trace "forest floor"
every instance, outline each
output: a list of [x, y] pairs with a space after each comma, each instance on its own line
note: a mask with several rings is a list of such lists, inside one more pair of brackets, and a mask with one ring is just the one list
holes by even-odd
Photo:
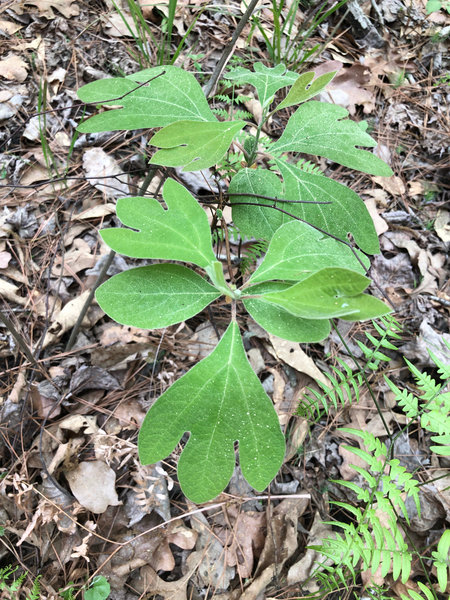
[[[237, 469], [227, 490], [209, 506], [195, 506], [183, 496], [175, 476], [178, 451], [157, 466], [143, 467], [137, 458], [137, 432], [148, 407], [165, 389], [211, 350], [224, 328], [226, 307], [218, 306], [178, 326], [151, 332], [118, 325], [110, 320], [93, 300], [81, 324], [76, 322], [109, 252], [97, 230], [114, 223], [115, 200], [138, 191], [147, 172], [149, 130], [79, 135], [75, 129], [83, 116], [96, 111], [77, 100], [77, 88], [97, 79], [127, 75], [159, 63], [170, 2], [142, 2], [141, 31], [136, 30], [137, 6], [132, 0], [3, 0], [0, 9], [0, 375], [1, 386], [0, 567], [11, 565], [26, 576], [14, 598], [26, 597], [39, 574], [42, 599], [81, 597], [99, 574], [108, 580], [112, 600], [135, 600], [150, 596], [179, 600], [220, 597], [224, 599], [297, 598], [330, 593], [310, 572], [318, 554], [305, 546], [318, 543], [333, 530], [323, 522], [343, 518], [333, 501], [359, 501], [334, 480], [355, 481], [355, 457], [344, 446], [353, 441], [338, 428], [353, 427], [371, 432], [382, 442], [394, 440], [394, 456], [421, 481], [421, 513], [402, 526], [424, 560], [414, 560], [408, 580], [402, 583], [392, 570], [360, 573], [333, 597], [368, 597], [369, 592], [394, 596], [418, 590], [417, 581], [437, 582], [435, 568], [425, 575], [431, 550], [450, 521], [450, 461], [430, 451], [430, 436], [419, 426], [405, 428], [407, 422], [383, 376], [387, 374], [401, 389], [418, 392], [404, 358], [436, 378], [437, 370], [428, 349], [444, 364], [450, 363], [449, 210], [449, 14], [442, 10], [426, 15], [426, 0], [384, 0], [360, 3], [348, 2], [303, 37], [323, 4], [286, 2], [280, 17], [283, 24], [294, 5], [291, 34], [298, 41], [289, 49], [281, 38], [281, 61], [300, 73], [328, 61], [340, 61], [342, 68], [323, 100], [345, 106], [354, 120], [366, 120], [378, 145], [376, 152], [393, 168], [394, 176], [387, 178], [352, 173], [321, 158], [317, 163], [322, 170], [359, 193], [374, 220], [382, 251], [373, 260], [370, 275], [392, 303], [401, 329], [375, 370], [369, 368], [358, 340], [373, 348], [364, 333], [380, 336], [370, 322], [355, 324], [342, 321], [328, 339], [318, 344], [293, 344], [268, 335], [241, 316], [249, 359], [275, 404], [288, 440], [288, 452], [281, 472], [262, 495], [251, 489]], [[204, 86], [245, 10], [244, 2], [179, 2], [176, 8], [172, 41], [164, 51], [174, 51], [192, 24], [175, 64], [194, 73]], [[307, 390], [343, 360], [355, 370], [349, 351], [362, 364], [371, 389], [361, 385], [356, 398], [309, 414], [298, 409]], [[261, 2], [238, 40], [228, 65], [250, 67], [257, 61], [274, 67], [268, 42], [274, 35], [272, 2]], [[171, 172], [199, 198], [205, 191], [204, 179]], [[107, 274], [119, 273], [136, 262], [116, 255]], [[277, 138], [289, 114], [273, 120], [270, 135]], [[257, 118], [258, 102], [252, 99], [240, 108]], [[316, 49], [305, 63], [295, 64], [309, 49]], [[233, 109], [213, 95], [215, 108]], [[147, 193], [154, 193], [162, 175], [158, 174]], [[215, 93], [230, 93], [222, 79]], [[97, 600], [108, 597], [98, 588]]]

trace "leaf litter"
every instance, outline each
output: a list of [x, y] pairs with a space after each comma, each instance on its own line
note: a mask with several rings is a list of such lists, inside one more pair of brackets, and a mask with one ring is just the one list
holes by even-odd
[[[41, 363], [32, 372], [9, 329], [0, 325], [0, 356], [5, 399], [0, 409], [7, 443], [1, 450], [6, 473], [0, 481], [0, 512], [7, 542], [18, 549], [28, 570], [38, 574], [28, 549], [39, 550], [43, 591], [50, 599], [72, 579], [80, 587], [98, 568], [110, 580], [113, 600], [134, 600], [144, 593], [182, 600], [198, 595], [224, 598], [293, 597], [308, 578], [317, 555], [305, 546], [317, 544], [331, 530], [324, 522], [332, 509], [318, 491], [326, 485], [340, 498], [330, 479], [340, 476], [350, 481], [355, 457], [347, 456], [337, 426], [353, 424], [384, 439], [386, 431], [374, 405], [366, 399], [326, 417], [318, 428], [293, 413], [301, 393], [314, 377], [323, 382], [329, 368], [322, 345], [283, 344], [251, 327], [246, 350], [271, 396], [290, 438], [285, 464], [272, 489], [307, 489], [311, 499], [264, 496], [258, 501], [243, 480], [218, 499], [217, 507], [199, 510], [185, 502], [176, 479], [173, 460], [144, 468], [138, 461], [134, 438], [149, 405], [215, 341], [215, 327], [224, 332], [221, 312], [167, 331], [144, 332], [110, 323], [94, 303], [85, 314], [73, 350], [65, 347], [106, 254], [96, 230], [112, 223], [116, 198], [137, 191], [145, 176], [145, 149], [150, 135], [142, 129], [132, 139], [120, 134], [95, 134], [73, 137], [82, 113], [73, 107], [77, 83], [139, 70], [128, 29], [116, 37], [107, 23], [122, 23], [110, 2], [102, 11], [77, 1], [31, 0], [2, 14], [1, 29], [12, 43], [0, 61], [1, 174], [2, 184], [30, 186], [1, 189], [0, 244], [0, 294], [7, 313]], [[445, 46], [438, 35], [449, 23], [444, 12], [424, 18], [424, 2], [414, 2], [409, 12], [400, 10], [403, 3], [380, 3], [382, 22], [374, 8], [366, 4], [382, 47], [362, 47], [349, 35], [330, 45], [316, 63], [340, 60], [344, 65], [330, 88], [330, 99], [376, 129], [379, 142], [378, 155], [388, 152], [397, 172], [394, 177], [347, 180], [349, 186], [371, 198], [371, 214], [377, 217], [382, 252], [373, 263], [372, 276], [392, 300], [409, 333], [391, 365], [400, 370], [401, 354], [431, 369], [428, 348], [447, 361], [449, 304], [448, 271], [448, 212], [446, 208], [447, 88], [441, 81], [446, 67]], [[204, 71], [212, 70], [243, 8], [232, 5], [229, 12], [209, 10], [207, 3], [177, 3], [174, 26], [180, 36], [197, 17], [195, 45], [183, 49], [176, 63], [197, 71], [195, 54], [204, 54]], [[396, 448], [399, 454], [420, 462], [425, 482], [422, 519], [414, 518], [414, 534], [433, 544], [431, 528], [439, 528], [450, 513], [448, 464], [439, 458], [430, 466], [426, 439], [411, 431]], [[247, 27], [237, 45], [237, 57], [252, 44], [255, 62], [267, 60], [261, 29]], [[382, 380], [372, 382], [378, 396], [386, 398], [382, 413], [391, 431], [406, 423], [391, 405]], [[169, 5], [150, 3], [147, 22], [156, 32]], [[337, 335], [325, 345], [333, 358], [349, 358]], [[264, 31], [273, 34], [273, 15], [265, 5], [260, 12]], [[46, 108], [59, 108], [44, 119], [27, 116], [37, 112], [39, 92]], [[217, 185], [207, 174], [191, 185], [193, 193]], [[120, 272], [135, 263], [116, 257], [108, 273]], [[335, 22], [325, 23], [310, 41], [320, 43]], [[364, 339], [356, 326], [344, 336], [349, 343]], [[271, 135], [288, 122], [276, 114], [271, 124]], [[46, 90], [39, 90], [32, 72], [48, 82]], [[299, 9], [292, 32], [297, 31], [306, 13]], [[6, 548], [1, 559], [13, 563], [17, 556]], [[311, 580], [304, 589], [312, 593], [318, 589]], [[67, 577], [56, 576], [63, 564]], [[127, 6], [120, 5], [130, 23]]]

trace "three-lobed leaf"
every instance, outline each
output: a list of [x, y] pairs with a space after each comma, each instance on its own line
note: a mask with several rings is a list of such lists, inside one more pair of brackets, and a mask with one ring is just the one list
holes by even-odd
[[198, 503], [207, 501], [218, 495], [229, 482], [235, 466], [235, 442], [239, 441], [239, 455], [241, 468], [245, 478], [255, 489], [262, 491], [278, 472], [283, 460], [285, 449], [284, 439], [274, 407], [248, 362], [237, 323], [232, 322], [213, 352], [173, 384], [153, 405], [145, 418], [139, 434], [138, 446], [140, 459], [143, 464], [151, 464], [169, 456], [185, 432], [189, 432], [190, 436], [178, 462], [178, 474], [183, 493], [193, 501]]
[[101, 285], [96, 292], [96, 299], [101, 308], [115, 321], [122, 324], [147, 329], [160, 329], [181, 322], [195, 315], [220, 296], [220, 292], [195, 272], [183, 266], [170, 263], [139, 267], [117, 274]]
[[382, 302], [376, 298], [362, 293], [370, 283], [370, 279], [354, 271], [340, 268], [327, 268], [319, 271], [307, 278], [283, 291], [271, 292], [262, 295], [262, 299], [280, 306], [295, 316], [312, 319], [326, 319], [340, 317], [349, 320], [363, 320], [377, 317], [389, 313], [389, 308]]
[[[145, 128], [160, 128], [175, 122], [184, 120], [210, 122], [218, 122], [210, 108], [200, 85], [192, 74], [177, 67], [167, 65], [144, 70], [125, 78], [102, 79], [85, 85], [78, 90], [78, 96], [84, 102], [117, 106], [121, 107], [98, 114], [78, 125], [78, 131], [86, 133], [106, 131], [129, 130]], [[149, 81], [148, 85], [142, 86], [138, 84]]]
[[201, 206], [193, 197], [184, 186], [172, 179], [168, 179], [163, 186], [163, 197], [167, 207], [167, 211], [155, 198], [139, 197], [120, 198], [117, 203], [117, 215], [123, 224], [136, 230], [121, 228], [104, 229], [100, 232], [103, 239], [113, 250], [129, 257], [172, 260], [188, 262], [205, 268], [216, 260], [212, 247], [210, 230], [206, 214]]
[[379, 158], [369, 151], [358, 148], [358, 146], [371, 147], [377, 146], [375, 140], [363, 130], [362, 125], [346, 118], [349, 114], [347, 110], [340, 106], [315, 101], [311, 101], [300, 106], [290, 118], [284, 131], [279, 139], [271, 148], [276, 152], [299, 152], [321, 156], [348, 167], [374, 175], [389, 176], [393, 174], [389, 166]]
[[280, 64], [272, 68], [267, 67], [261, 63], [255, 63], [253, 72], [241, 66], [233, 69], [224, 75], [224, 79], [229, 79], [239, 84], [244, 85], [250, 84], [256, 89], [259, 100], [263, 108], [269, 105], [276, 92], [282, 88], [292, 85], [298, 78], [298, 74], [287, 70], [285, 66]]
[[161, 129], [150, 139], [149, 144], [163, 149], [157, 151], [152, 157], [149, 163], [173, 167], [183, 166], [183, 171], [193, 171], [205, 169], [214, 165], [220, 160], [227, 151], [234, 137], [245, 125], [244, 121], [208, 122], [179, 121]]

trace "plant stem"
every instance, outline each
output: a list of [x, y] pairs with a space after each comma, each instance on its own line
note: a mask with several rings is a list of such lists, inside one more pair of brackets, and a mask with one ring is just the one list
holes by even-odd
[[203, 89], [206, 97], [210, 96], [223, 70], [231, 55], [239, 37], [242, 31], [256, 7], [258, 0], [251, 0], [246, 11], [239, 22], [233, 35], [229, 43], [225, 47], [222, 54], [208, 82]]
[[[93, 300], [96, 290], [103, 282], [106, 276], [107, 272], [113, 261], [116, 254], [115, 250], [111, 250], [107, 257], [95, 282], [82, 308], [75, 324], [73, 328], [65, 349], [66, 352], [70, 350], [75, 342], [77, 336], [83, 320]], [[158, 165], [152, 165], [149, 170], [145, 178], [139, 191], [139, 196], [143, 196], [147, 190], [155, 174], [159, 167]]]

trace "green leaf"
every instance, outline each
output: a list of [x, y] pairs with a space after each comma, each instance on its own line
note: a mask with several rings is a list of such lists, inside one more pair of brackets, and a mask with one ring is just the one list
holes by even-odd
[[[351, 233], [359, 247], [367, 253], [379, 253], [379, 243], [373, 222], [364, 204], [357, 194], [345, 186], [324, 176], [305, 172], [294, 165], [275, 159], [276, 164], [284, 179], [284, 192], [281, 182], [274, 172], [260, 169], [244, 169], [232, 178], [229, 189], [229, 193], [250, 193], [296, 201], [303, 200], [311, 202], [325, 201], [331, 204], [307, 204], [279, 202], [243, 196], [231, 196], [233, 221], [245, 235], [270, 240], [275, 231], [284, 223], [290, 222], [297, 217], [341, 239], [347, 239], [347, 234]], [[253, 204], [273, 204], [293, 215], [291, 217], [271, 207], [254, 207], [250, 205], [237, 206], [238, 201]]]
[[442, 4], [441, 0], [428, 0], [426, 6], [426, 14], [428, 15], [432, 13], [440, 10], [442, 6]]
[[281, 137], [272, 147], [273, 152], [299, 152], [321, 156], [348, 167], [375, 175], [389, 176], [393, 174], [389, 166], [371, 152], [357, 148], [357, 146], [373, 147], [378, 144], [362, 129], [361, 125], [349, 119], [345, 119], [348, 115], [348, 111], [340, 106], [315, 101], [311, 101], [300, 106], [291, 117]]
[[113, 250], [130, 257], [175, 260], [193, 263], [205, 268], [216, 260], [212, 249], [210, 230], [206, 214], [201, 206], [183, 186], [172, 179], [168, 179], [163, 186], [163, 197], [167, 207], [167, 211], [156, 199], [144, 197], [120, 198], [117, 203], [117, 215], [123, 224], [139, 231], [122, 228], [105, 229], [100, 232], [103, 239]]
[[224, 79], [230, 79], [241, 85], [245, 85], [250, 84], [255, 87], [262, 107], [265, 108], [271, 101], [276, 92], [282, 88], [293, 84], [299, 76], [295, 73], [287, 70], [285, 66], [280, 64], [273, 68], [270, 68], [261, 63], [256, 63], [254, 66], [254, 72], [244, 68], [240, 67], [233, 69], [224, 75]]
[[324, 201], [331, 203], [326, 205], [314, 204], [288, 204], [281, 207], [309, 223], [322, 229], [342, 239], [347, 239], [347, 234], [351, 233], [357, 245], [365, 252], [375, 254], [379, 252], [379, 242], [372, 219], [363, 202], [354, 191], [339, 183], [325, 176], [308, 173], [294, 165], [275, 159], [276, 164], [281, 173], [284, 180], [284, 197], [291, 200]]
[[232, 322], [214, 351], [173, 384], [153, 405], [145, 418], [139, 434], [138, 446], [140, 459], [143, 464], [154, 463], [168, 456], [173, 450], [185, 432], [191, 432], [178, 464], [178, 476], [183, 491], [188, 498], [197, 503], [205, 502], [217, 496], [229, 482], [235, 466], [234, 442], [239, 440], [239, 459], [244, 477], [255, 489], [262, 491], [275, 476], [282, 463], [285, 450], [284, 438], [272, 402], [265, 393], [259, 380], [251, 368], [246, 356], [237, 324]]
[[159, 131], [150, 139], [149, 144], [164, 149], [157, 151], [152, 157], [149, 163], [173, 167], [183, 166], [183, 171], [192, 171], [205, 169], [214, 165], [221, 159], [228, 149], [234, 137], [246, 124], [242, 121], [210, 122], [206, 123], [187, 121], [179, 121], [165, 127]]
[[389, 308], [382, 302], [374, 297], [360, 293], [370, 284], [370, 279], [349, 269], [327, 268], [314, 274], [284, 291], [267, 293], [263, 295], [264, 300], [275, 303], [296, 316], [312, 319], [323, 319], [339, 317], [348, 317], [348, 320], [362, 320], [374, 318], [390, 312]]
[[315, 96], [323, 90], [331, 81], [338, 71], [327, 72], [314, 79], [315, 75], [314, 71], [309, 71], [300, 75], [289, 91], [285, 99], [276, 107], [275, 111], [301, 103]]
[[109, 597], [110, 591], [110, 584], [104, 576], [94, 576], [91, 586], [84, 593], [84, 600], [105, 600]]
[[[216, 118], [210, 109], [201, 87], [192, 74], [177, 67], [167, 65], [144, 70], [126, 78], [103, 79], [87, 84], [78, 90], [78, 96], [84, 102], [118, 106], [123, 108], [106, 111], [92, 117], [78, 126], [78, 131], [85, 133], [163, 127], [175, 122], [183, 120], [217, 122]], [[138, 83], [142, 83], [164, 72], [164, 74], [149, 82], [146, 86], [138, 87]], [[120, 100], [113, 100], [108, 103], [108, 99], [114, 99], [124, 95]]]
[[[245, 196], [233, 196], [231, 198], [233, 221], [242, 233], [250, 238], [255, 237], [270, 240], [279, 226], [292, 219], [286, 215], [269, 207], [264, 207], [244, 205], [240, 206], [235, 203], [243, 202], [251, 204], [271, 204], [270, 200]], [[280, 179], [272, 171], [260, 169], [243, 169], [236, 174], [231, 181], [228, 192], [232, 194], [247, 193], [282, 198], [282, 185]], [[291, 205], [284, 205], [288, 211]]]
[[[267, 252], [263, 261], [250, 278], [250, 282], [260, 282], [270, 280], [288, 280], [299, 281], [309, 277], [312, 273], [328, 267], [336, 267], [347, 268], [364, 274], [365, 270], [358, 261], [349, 247], [323, 234], [306, 224], [299, 221], [290, 221], [279, 228], [272, 238]], [[361, 258], [368, 268], [370, 264], [366, 257], [360, 253]]]
[[[247, 298], [243, 300], [244, 306], [253, 319], [264, 329], [270, 333], [284, 339], [295, 342], [304, 343], [309, 343], [318, 342], [326, 338], [330, 332], [330, 324], [329, 320], [314, 320], [297, 317], [288, 312], [279, 306], [261, 299], [255, 298]], [[266, 282], [246, 289], [244, 293], [253, 294], [259, 294], [274, 291], [281, 291], [291, 287], [292, 283], [272, 282]]]
[[195, 315], [221, 295], [218, 291], [200, 276], [182, 265], [170, 264], [158, 264], [131, 269], [114, 276], [100, 286], [96, 292], [96, 298], [101, 308], [114, 320], [122, 324], [147, 329], [154, 329], [163, 328], [185, 320]]

